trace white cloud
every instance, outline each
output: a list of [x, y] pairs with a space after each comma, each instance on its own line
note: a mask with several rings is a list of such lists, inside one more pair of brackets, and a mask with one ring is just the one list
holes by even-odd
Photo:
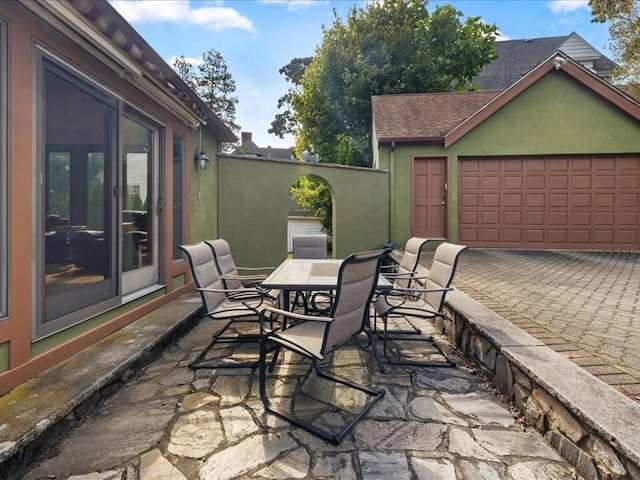
[[[188, 63], [193, 66], [197, 66], [201, 65], [205, 62], [204, 61], [202, 57], [184, 57], [184, 60]], [[170, 65], [173, 66], [176, 59], [180, 57], [177, 56], [173, 56], [166, 62]]]
[[241, 29], [253, 32], [254, 28], [253, 23], [246, 17], [242, 15], [235, 9], [221, 6], [211, 6], [193, 7], [188, 1], [180, 0], [111, 0], [112, 6], [131, 23], [156, 22], [185, 23], [203, 27], [208, 30], [218, 30]]
[[316, 0], [261, 0], [261, 3], [270, 4], [278, 4], [285, 5], [289, 11], [305, 8], [318, 6], [326, 4], [329, 2], [325, 2]]
[[583, 9], [589, 9], [588, 0], [552, 0], [548, 5], [550, 9], [554, 14], [558, 14], [562, 15]]

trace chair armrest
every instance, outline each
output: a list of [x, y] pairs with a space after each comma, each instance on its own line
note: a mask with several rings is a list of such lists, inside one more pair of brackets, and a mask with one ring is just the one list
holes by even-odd
[[[376, 290], [376, 298], [383, 298], [384, 302], [393, 309], [404, 308], [404, 303], [408, 300], [413, 300], [417, 301], [422, 299], [424, 293], [447, 292], [453, 290], [453, 287], [433, 289], [407, 288], [396, 287], [389, 290]], [[391, 303], [391, 299], [402, 300], [400, 304]]]
[[263, 279], [267, 277], [269, 275], [263, 274], [241, 275], [240, 274], [236, 275], [232, 275], [226, 274], [224, 275], [220, 275], [220, 278], [237, 279]]
[[275, 270], [276, 267], [271, 266], [257, 267], [242, 267], [236, 266], [237, 270], [253, 271], [266, 270], [271, 270], [271, 271]]
[[333, 317], [319, 316], [308, 315], [292, 312], [291, 312], [273, 307], [266, 307], [263, 311], [288, 318], [299, 320], [310, 321], [316, 321], [328, 323], [332, 322], [334, 319]]
[[390, 290], [379, 291], [379, 293], [386, 295], [391, 295], [400, 296], [405, 295], [412, 296], [416, 296], [415, 294], [442, 292], [446, 292], [451, 291], [454, 289], [453, 287], [430, 289], [410, 288], [405, 288], [397, 287]]
[[[196, 288], [195, 290], [200, 292], [223, 293], [228, 300], [237, 301], [241, 302], [248, 309], [257, 311], [257, 310], [262, 304], [267, 296], [264, 290], [256, 288], [254, 289], [247, 288], [247, 290], [241, 291], [239, 290], [203, 288]], [[252, 306], [246, 303], [245, 300], [255, 299], [260, 298], [260, 304]]]
[[418, 275], [418, 272], [410, 272], [408, 273], [385, 273], [384, 275], [387, 279], [392, 280], [400, 279], [415, 280], [421, 280], [429, 278], [427, 275]]
[[219, 277], [223, 279], [236, 280], [240, 281], [243, 285], [252, 286], [259, 283], [267, 278], [267, 274], [258, 274], [256, 275], [222, 275]]

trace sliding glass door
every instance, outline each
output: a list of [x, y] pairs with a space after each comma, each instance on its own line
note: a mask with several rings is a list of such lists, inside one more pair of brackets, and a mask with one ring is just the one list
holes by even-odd
[[42, 296], [44, 310], [37, 333], [42, 336], [79, 321], [74, 312], [101, 304], [117, 296], [116, 244], [115, 246], [117, 199], [113, 193], [115, 170], [118, 108], [116, 101], [45, 59], [42, 78], [43, 101], [40, 107], [42, 111], [44, 145], [42, 151], [44, 163], [41, 168], [42, 177], [41, 244], [43, 261], [38, 264], [43, 283]]
[[159, 191], [160, 160], [163, 130], [160, 125], [125, 105], [117, 98], [45, 54], [38, 56], [42, 68], [37, 80], [37, 90], [42, 92], [37, 101], [39, 123], [36, 198], [37, 235], [34, 244], [37, 261], [35, 265], [35, 340], [57, 332], [157, 288], [159, 277], [159, 213], [162, 203]]

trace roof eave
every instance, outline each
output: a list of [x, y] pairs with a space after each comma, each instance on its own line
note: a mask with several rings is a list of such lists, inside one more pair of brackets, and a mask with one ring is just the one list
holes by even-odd
[[[83, 38], [98, 52], [122, 67], [120, 76], [135, 85], [193, 129], [204, 123], [223, 142], [236, 142], [238, 138], [208, 107], [197, 94], [190, 89], [180, 77], [120, 14], [108, 2], [96, 0], [72, 0], [68, 2], [51, 2], [44, 0], [24, 3], [36, 13], [48, 15]], [[98, 21], [100, 12], [104, 12], [122, 34], [124, 38], [136, 46], [128, 51], [107, 35]]]
[[431, 143], [436, 144], [444, 142], [445, 138], [444, 136], [407, 136], [403, 137], [395, 136], [379, 136], [377, 140], [379, 144], [392, 143]]

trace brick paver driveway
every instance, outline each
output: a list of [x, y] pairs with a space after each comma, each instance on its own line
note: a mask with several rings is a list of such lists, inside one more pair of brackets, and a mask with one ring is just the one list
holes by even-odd
[[[462, 254], [453, 285], [469, 296], [518, 326], [613, 387], [630, 397], [640, 401], [640, 252], [532, 251], [490, 250], [470, 249]], [[421, 261], [428, 269], [432, 261], [429, 254]]]

